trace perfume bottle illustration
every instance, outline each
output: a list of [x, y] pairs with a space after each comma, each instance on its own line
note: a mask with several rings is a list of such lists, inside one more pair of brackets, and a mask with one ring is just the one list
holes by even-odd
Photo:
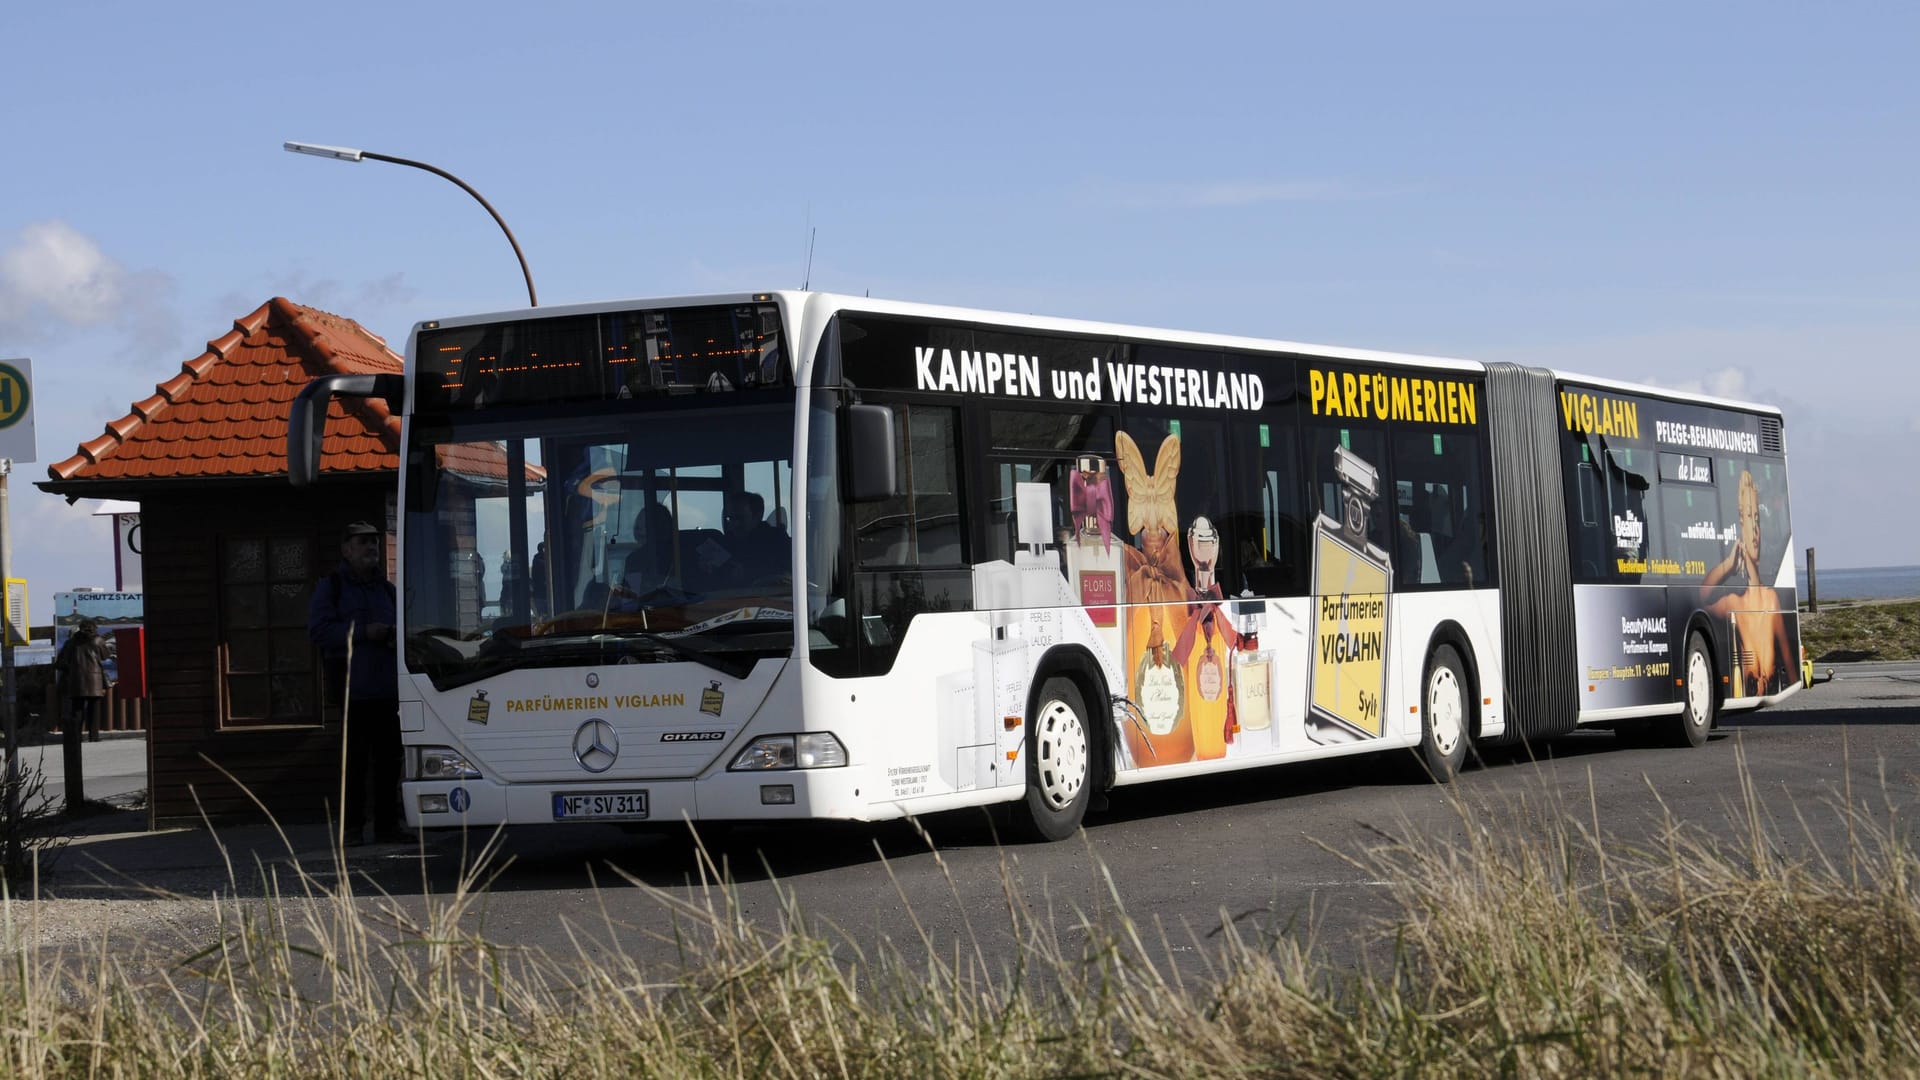
[[1238, 642], [1225, 611], [1216, 601], [1222, 594], [1215, 576], [1221, 547], [1219, 531], [1206, 516], [1195, 517], [1186, 533], [1188, 552], [1194, 569], [1193, 594], [1197, 602], [1191, 610], [1175, 657], [1184, 659], [1192, 695], [1189, 703], [1196, 757], [1203, 760], [1223, 758], [1234, 738], [1232, 712], [1227, 692], [1226, 658]]
[[1125, 484], [1127, 533], [1139, 546], [1119, 545], [1125, 568], [1125, 651], [1131, 671], [1131, 694], [1138, 716], [1121, 728], [1133, 765], [1146, 767], [1187, 762], [1194, 759], [1196, 738], [1191, 718], [1190, 653], [1179, 653], [1177, 646], [1187, 628], [1189, 606], [1195, 597], [1179, 550], [1182, 537], [1176, 493], [1181, 454], [1179, 436], [1170, 434], [1162, 438], [1151, 470], [1134, 440], [1125, 431], [1115, 433], [1115, 460]]
[[1232, 604], [1240, 637], [1240, 645], [1234, 656], [1232, 683], [1236, 721], [1243, 733], [1269, 733], [1267, 739], [1273, 739], [1271, 700], [1271, 650], [1261, 649], [1258, 636], [1264, 617], [1265, 601], [1243, 599]]
[[1386, 656], [1389, 637], [1388, 603], [1392, 577], [1390, 554], [1367, 539], [1374, 504], [1380, 493], [1378, 469], [1343, 446], [1335, 448], [1338, 491], [1337, 519], [1324, 511], [1316, 518], [1313, 543], [1314, 625], [1306, 733], [1315, 743], [1330, 744], [1378, 738], [1384, 733], [1383, 696], [1387, 672]]
[[1110, 473], [1104, 459], [1094, 455], [1080, 455], [1068, 477], [1070, 526], [1065, 545], [1072, 588], [1095, 627], [1110, 628], [1118, 626], [1118, 606], [1124, 602], [1125, 561], [1120, 545], [1115, 543], [1112, 533], [1114, 502]]

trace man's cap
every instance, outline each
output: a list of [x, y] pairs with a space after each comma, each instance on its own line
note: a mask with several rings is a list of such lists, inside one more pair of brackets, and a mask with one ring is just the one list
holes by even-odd
[[347, 525], [343, 531], [342, 542], [348, 541], [358, 536], [371, 536], [380, 537], [384, 535], [382, 530], [365, 521], [356, 521]]

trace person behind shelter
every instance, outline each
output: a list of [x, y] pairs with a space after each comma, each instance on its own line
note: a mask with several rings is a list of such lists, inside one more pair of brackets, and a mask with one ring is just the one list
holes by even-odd
[[548, 576], [547, 545], [546, 540], [540, 540], [537, 546], [531, 562], [529, 573], [532, 585], [530, 602], [534, 618], [546, 618], [550, 612], [551, 583]]
[[710, 558], [707, 570], [729, 585], [749, 585], [770, 578], [785, 576], [791, 564], [791, 541], [784, 531], [763, 520], [764, 498], [756, 492], [735, 491], [727, 493], [723, 509], [723, 557]]
[[395, 634], [396, 598], [393, 585], [386, 579], [380, 529], [361, 520], [344, 529], [339, 567], [316, 585], [310, 606], [308, 634], [325, 658], [330, 695], [340, 693], [335, 679], [346, 683], [343, 737], [346, 741], [345, 792], [342, 814], [348, 846], [362, 844], [370, 799], [375, 839], [379, 842], [412, 842], [415, 837], [401, 826], [398, 803], [402, 761], [398, 714], [398, 645]]
[[56, 658], [56, 670], [64, 684], [64, 693], [70, 699], [72, 720], [65, 728], [63, 741], [77, 743], [84, 731], [87, 741], [100, 741], [107, 683], [105, 663], [112, 654], [112, 646], [98, 636], [96, 621], [83, 618]]

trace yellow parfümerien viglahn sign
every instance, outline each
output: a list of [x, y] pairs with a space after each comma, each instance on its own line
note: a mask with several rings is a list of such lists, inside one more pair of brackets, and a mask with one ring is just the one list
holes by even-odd
[[1560, 403], [1565, 430], [1595, 435], [1614, 436], [1629, 439], [1641, 438], [1637, 403], [1628, 399], [1608, 395], [1572, 390], [1561, 390]]
[[1475, 425], [1478, 421], [1476, 384], [1460, 379], [1440, 377], [1419, 377], [1381, 372], [1325, 371], [1316, 368], [1308, 370], [1308, 404], [1312, 415], [1434, 424]]
[[1388, 635], [1388, 571], [1327, 530], [1315, 530], [1315, 610], [1310, 700], [1313, 712], [1370, 738], [1383, 735], [1383, 705]]

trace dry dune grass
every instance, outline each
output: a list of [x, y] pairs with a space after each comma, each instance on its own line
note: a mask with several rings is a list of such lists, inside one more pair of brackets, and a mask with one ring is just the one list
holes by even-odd
[[0, 1071], [16, 1076], [660, 1076], [664, 1077], [1453, 1076], [1920, 1076], [1920, 863], [1890, 801], [1804, 810], [1845, 816], [1846, 850], [1818, 852], [1798, 818], [1776, 819], [1751, 790], [1737, 809], [1745, 835], [1728, 845], [1672, 820], [1656, 843], [1633, 846], [1607, 839], [1585, 807], [1549, 807], [1560, 826], [1544, 836], [1504, 833], [1461, 804], [1464, 841], [1379, 836], [1376, 846], [1347, 856], [1369, 874], [1392, 882], [1396, 906], [1360, 969], [1330, 970], [1309, 936], [1235, 927], [1207, 939], [1201, 978], [1171, 960], [1167, 938], [1118, 904], [1063, 917], [1027, 906], [1011, 860], [1003, 860], [1005, 907], [967, 917], [1013, 928], [1023, 948], [1004, 966], [973, 947], [864, 947], [816, 932], [790, 896], [776, 919], [749, 920], [718, 873], [690, 893], [652, 892], [662, 912], [653, 929], [679, 946], [672, 970], [644, 970], [604, 945], [635, 930], [606, 923], [578, 928], [576, 955], [549, 956], [487, 939], [480, 912], [494, 859], [484, 851], [458, 889], [412, 906], [354, 892], [351, 876], [299, 876], [267, 901], [217, 907], [218, 943], [142, 975], [108, 938], [64, 950], [14, 950], [0, 979]]

